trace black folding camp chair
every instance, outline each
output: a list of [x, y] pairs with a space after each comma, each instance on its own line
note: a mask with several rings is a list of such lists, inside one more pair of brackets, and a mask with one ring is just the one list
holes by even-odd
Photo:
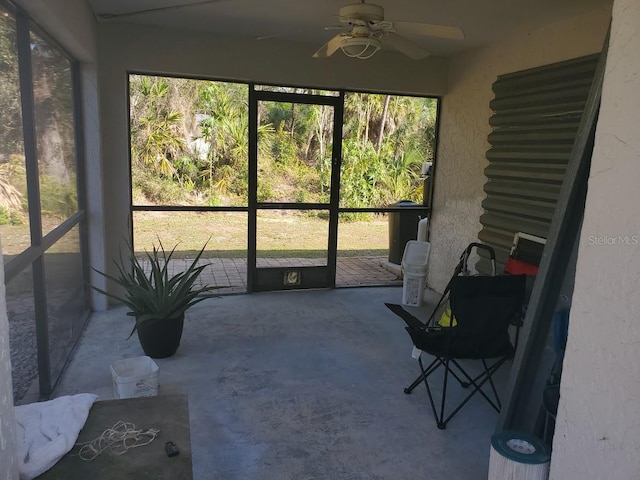
[[[404, 391], [408, 394], [421, 383], [425, 383], [430, 403], [438, 428], [444, 429], [448, 423], [473, 396], [479, 393], [496, 411], [500, 411], [501, 404], [492, 376], [513, 355], [514, 347], [511, 342], [509, 329], [513, 325], [519, 327], [525, 290], [525, 275], [467, 276], [460, 274], [466, 271], [466, 262], [473, 248], [484, 248], [488, 250], [495, 266], [495, 255], [490, 246], [475, 243], [468, 246], [438, 305], [442, 305], [444, 299], [448, 300], [451, 309], [450, 326], [442, 326], [436, 320], [438, 307], [434, 310], [427, 323], [423, 323], [399, 305], [386, 304], [388, 308], [403, 319], [415, 348], [419, 350], [418, 361], [421, 373]], [[453, 408], [446, 409], [447, 389], [450, 374], [464, 388], [472, 387], [466, 397]], [[437, 409], [429, 377], [440, 368], [444, 368], [441, 401]], [[464, 369], [459, 360], [480, 360], [484, 370], [474, 378]], [[422, 361], [422, 352], [432, 355], [435, 359], [425, 368]], [[491, 388], [492, 398], [482, 388], [488, 383]]]

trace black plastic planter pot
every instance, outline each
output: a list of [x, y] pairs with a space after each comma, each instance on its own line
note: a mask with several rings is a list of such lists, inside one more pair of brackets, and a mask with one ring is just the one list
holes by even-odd
[[184, 313], [177, 318], [162, 320], [152, 320], [145, 322], [137, 328], [138, 337], [141, 345], [146, 355], [152, 358], [166, 358], [175, 354], [180, 344], [183, 329], [184, 317]]

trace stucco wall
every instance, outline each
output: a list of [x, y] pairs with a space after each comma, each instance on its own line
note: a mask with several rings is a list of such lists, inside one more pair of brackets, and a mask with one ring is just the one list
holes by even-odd
[[638, 132], [640, 116], [640, 4], [637, 0], [616, 0], [613, 12], [612, 29], [587, 197], [579, 250], [568, 341], [561, 387], [561, 400], [558, 414], [550, 478], [558, 480], [581, 478], [609, 480], [640, 479], [640, 276], [640, 216], [637, 211], [640, 200], [640, 136]]
[[516, 36], [478, 50], [453, 57], [449, 67], [449, 93], [443, 98], [440, 131], [440, 140], [436, 170], [433, 208], [434, 212], [430, 229], [431, 248], [428, 285], [441, 292], [451, 275], [462, 251], [470, 242], [477, 241], [477, 235], [481, 227], [479, 220], [482, 213], [481, 203], [484, 198], [483, 186], [486, 180], [484, 169], [487, 165], [485, 154], [489, 147], [487, 137], [490, 132], [489, 119], [491, 115], [489, 103], [493, 96], [491, 86], [499, 75], [569, 59], [601, 51], [610, 18], [610, 9], [598, 9], [574, 18], [531, 31], [524, 31]]
[[[105, 255], [105, 214], [103, 184], [104, 169], [101, 151], [101, 133], [99, 107], [98, 71], [96, 63], [82, 63], [80, 67], [81, 71], [83, 114], [83, 121], [85, 145], [87, 212], [89, 261], [91, 266], [103, 271], [108, 261]], [[105, 296], [92, 290], [92, 305], [95, 310], [106, 310], [108, 303]], [[103, 289], [107, 286], [104, 277], [91, 270], [90, 275], [90, 281], [92, 285]]]
[[[236, 81], [310, 86], [320, 88], [341, 88], [424, 95], [440, 95], [445, 92], [447, 77], [447, 61], [441, 58], [431, 57], [421, 61], [416, 61], [388, 52], [381, 52], [366, 62], [337, 55], [324, 59], [311, 58], [315, 46], [294, 44], [273, 39], [262, 41], [222, 38], [205, 33], [118, 24], [100, 24], [99, 32], [101, 124], [103, 135], [103, 153], [105, 204], [106, 258], [117, 256], [122, 239], [128, 237], [128, 228], [130, 193], [129, 181], [127, 107], [127, 71], [161, 73]], [[107, 268], [114, 268], [108, 261]]]
[[4, 262], [2, 256], [0, 243], [0, 369], [0, 479], [13, 480], [18, 478], [16, 451], [16, 429], [13, 405], [13, 396], [11, 368], [11, 360], [9, 346], [9, 327], [6, 306], [6, 291], [4, 283]]

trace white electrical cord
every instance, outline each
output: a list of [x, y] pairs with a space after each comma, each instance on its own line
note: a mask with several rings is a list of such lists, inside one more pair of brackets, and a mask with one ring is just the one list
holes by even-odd
[[107, 450], [116, 455], [122, 455], [131, 449], [151, 443], [157, 436], [160, 430], [156, 429], [149, 429], [145, 431], [137, 429], [134, 424], [122, 421], [118, 421], [114, 426], [106, 430], [98, 437], [91, 441], [76, 444], [80, 449], [77, 455], [83, 460], [89, 461], [94, 459]]

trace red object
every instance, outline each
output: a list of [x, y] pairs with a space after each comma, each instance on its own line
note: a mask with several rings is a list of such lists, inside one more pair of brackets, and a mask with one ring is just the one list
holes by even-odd
[[527, 263], [521, 260], [516, 259], [510, 256], [507, 260], [504, 271], [508, 274], [517, 275], [521, 274], [532, 275], [536, 275], [538, 272], [538, 266]]

